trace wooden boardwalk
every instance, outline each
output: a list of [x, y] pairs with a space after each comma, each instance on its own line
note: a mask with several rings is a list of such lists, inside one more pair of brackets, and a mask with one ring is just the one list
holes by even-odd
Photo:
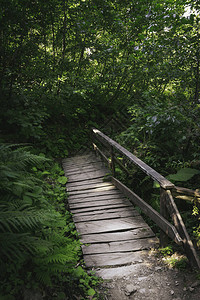
[[63, 166], [65, 174], [68, 178], [67, 189], [69, 195], [68, 199], [70, 210], [73, 214], [73, 218], [81, 239], [84, 258], [85, 263], [87, 267], [100, 267], [128, 265], [142, 261], [147, 255], [148, 249], [153, 248], [158, 241], [151, 229], [145, 222], [133, 205], [113, 184], [107, 181], [109, 173], [110, 172], [94, 154], [90, 153], [85, 155], [77, 156], [63, 160]]

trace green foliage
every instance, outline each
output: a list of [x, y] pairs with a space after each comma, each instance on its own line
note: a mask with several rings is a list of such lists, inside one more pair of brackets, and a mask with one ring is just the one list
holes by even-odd
[[167, 262], [171, 267], [181, 270], [187, 269], [186, 268], [188, 265], [188, 261], [186, 257], [175, 257], [171, 256], [171, 257], [167, 259]]
[[[92, 288], [96, 283], [81, 267], [81, 272], [75, 267], [80, 258], [81, 252], [80, 243], [77, 238], [77, 234], [69, 212], [67, 212], [64, 203], [66, 200], [65, 184], [67, 179], [63, 176], [64, 173], [57, 163], [54, 164], [42, 155], [38, 156], [31, 153], [27, 147], [20, 147], [16, 145], [2, 145], [0, 147], [0, 171], [1, 176], [0, 189], [1, 194], [0, 205], [0, 239], [1, 243], [0, 256], [0, 278], [1, 284], [0, 293], [0, 297], [9, 297], [5, 295], [23, 296], [21, 293], [23, 289], [30, 288], [38, 288], [53, 287], [56, 281], [60, 285], [60, 289], [64, 289], [63, 285], [76, 286], [78, 280], [78, 292], [88, 295], [94, 293]], [[69, 279], [72, 273], [74, 279], [68, 280]], [[65, 279], [60, 280], [60, 276]], [[52, 295], [48, 297], [51, 299]]]
[[[198, 188], [197, 175], [189, 178], [184, 168], [199, 169], [200, 134], [199, 127], [199, 95], [200, 91], [199, 80], [199, 21], [197, 1], [165, 0], [147, 1], [101, 1], [95, 0], [74, 2], [73, 0], [65, 1], [52, 0], [44, 1], [5, 0], [1, 2], [0, 33], [0, 89], [1, 99], [0, 122], [1, 127], [0, 142], [18, 143], [20, 142], [33, 144], [48, 157], [64, 157], [88, 144], [90, 127], [100, 127], [114, 114], [118, 114], [120, 120], [123, 111], [127, 109], [131, 118], [130, 124], [118, 138], [119, 142], [163, 175], [172, 174], [172, 180], [180, 179], [185, 181], [178, 181], [188, 185], [194, 180], [192, 188]], [[1, 150], [2, 160], [0, 179], [0, 188], [2, 192], [1, 215], [2, 240], [4, 231], [20, 236], [16, 242], [18, 248], [23, 247], [28, 256], [37, 252], [39, 240], [46, 243], [43, 247], [48, 251], [51, 241], [44, 238], [48, 233], [45, 229], [53, 227], [48, 220], [60, 218], [65, 210], [65, 188], [66, 180], [55, 165], [43, 170], [41, 165], [43, 157], [39, 158], [19, 148], [14, 151], [9, 147]], [[132, 178], [117, 170], [118, 175], [131, 186], [135, 186], [138, 192], [157, 209], [158, 205], [158, 197], [148, 178], [134, 169]], [[71, 232], [76, 236], [72, 221], [65, 228], [67, 235]], [[183, 14], [187, 3], [194, 9], [188, 17]], [[55, 231], [62, 235], [59, 227], [55, 225]], [[68, 222], [70, 218], [68, 214], [63, 217]], [[11, 249], [12, 237], [7, 244]], [[25, 243], [31, 237], [33, 242]], [[175, 174], [180, 168], [182, 173]], [[15, 253], [19, 258], [20, 250]], [[7, 166], [7, 152], [9, 157]], [[60, 257], [60, 264], [64, 258]], [[18, 269], [20, 273], [21, 262]]]
[[188, 259], [184, 256], [177, 253], [174, 253], [173, 247], [170, 245], [168, 245], [168, 246], [164, 248], [160, 248], [159, 250], [160, 254], [164, 257], [163, 260], [166, 264], [173, 268], [174, 268], [181, 270], [185, 270], [188, 265]]
[[171, 174], [166, 177], [171, 181], [175, 181], [184, 182], [189, 180], [195, 175], [200, 173], [200, 171], [195, 169], [189, 168], [182, 168], [184, 169], [180, 169], [176, 174]]
[[67, 178], [65, 176], [61, 176], [56, 180], [61, 184], [66, 184], [67, 182]]
[[159, 249], [160, 253], [164, 256], [172, 255], [173, 253], [172, 245], [171, 247], [170, 245], [164, 248], [161, 248]]

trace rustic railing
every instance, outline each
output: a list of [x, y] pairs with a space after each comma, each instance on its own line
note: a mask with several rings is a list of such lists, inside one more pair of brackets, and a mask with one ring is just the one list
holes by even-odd
[[[113, 183], [118, 189], [122, 191], [125, 196], [127, 196], [132, 203], [137, 206], [160, 227], [161, 231], [160, 236], [160, 246], [164, 248], [167, 244], [167, 237], [169, 237], [178, 244], [182, 245], [189, 261], [192, 267], [200, 269], [200, 261], [192, 242], [189, 236], [181, 216], [173, 198], [172, 193], [183, 195], [186, 194], [186, 196], [200, 198], [200, 193], [187, 189], [177, 187], [172, 183], [126, 149], [97, 129], [92, 129], [92, 138], [99, 141], [102, 144], [109, 150], [109, 159], [102, 150], [99, 149], [97, 145], [93, 142], [94, 149], [108, 164], [112, 171], [112, 175], [111, 179]], [[115, 165], [116, 163], [126, 172], [130, 174], [126, 166], [124, 166], [122, 162], [117, 159], [115, 152], [121, 153], [125, 158], [138, 167], [145, 173], [160, 185], [160, 214], [155, 210], [135, 193], [115, 178]], [[169, 216], [172, 220], [174, 224], [173, 226], [169, 221]]]

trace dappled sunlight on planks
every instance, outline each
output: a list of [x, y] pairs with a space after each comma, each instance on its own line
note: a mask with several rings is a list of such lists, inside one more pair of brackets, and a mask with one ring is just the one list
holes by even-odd
[[94, 155], [90, 154], [69, 159], [66, 159], [63, 165], [65, 173], [68, 178], [68, 182], [66, 187], [69, 195], [68, 201], [71, 212], [72, 212], [74, 221], [82, 243], [82, 249], [85, 263], [87, 267], [100, 267], [117, 266], [143, 263], [148, 257], [148, 250], [155, 247], [158, 241], [150, 227], [144, 221], [132, 204], [112, 183], [104, 180], [104, 178], [110, 171], [103, 166], [102, 163], [97, 161]]

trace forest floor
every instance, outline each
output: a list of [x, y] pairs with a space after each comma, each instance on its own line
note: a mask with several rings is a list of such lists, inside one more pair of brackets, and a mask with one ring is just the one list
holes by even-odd
[[134, 265], [122, 266], [117, 268], [99, 269], [96, 270], [96, 274], [104, 279], [100, 289], [100, 299], [111, 300], [126, 300], [130, 299], [139, 300], [170, 300], [174, 299], [179, 300], [200, 300], [200, 279], [198, 279], [197, 274], [188, 267], [182, 270], [175, 269], [165, 262], [165, 258], [162, 257], [155, 254], [155, 250], [149, 254], [148, 260]]

